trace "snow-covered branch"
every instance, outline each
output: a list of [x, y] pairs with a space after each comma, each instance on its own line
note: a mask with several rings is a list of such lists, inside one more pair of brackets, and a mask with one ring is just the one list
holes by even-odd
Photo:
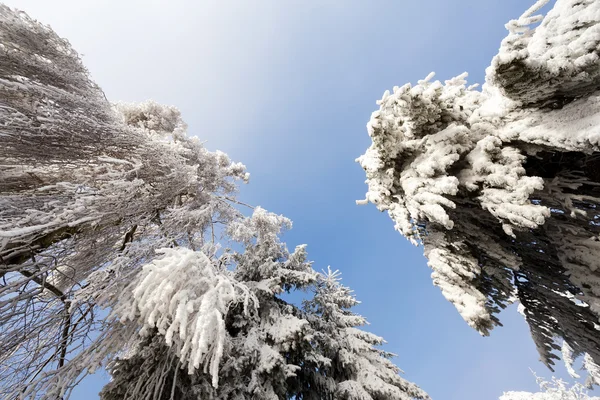
[[554, 343], [555, 337], [563, 337], [578, 354], [587, 353], [596, 363], [600, 362], [600, 256], [599, 238], [600, 182], [600, 91], [600, 3], [593, 0], [558, 0], [545, 16], [538, 14], [547, 1], [539, 0], [518, 19], [507, 24], [509, 33], [486, 73], [486, 81], [481, 92], [466, 84], [466, 73], [445, 82], [432, 81], [432, 74], [414, 86], [408, 84], [385, 92], [367, 126], [373, 144], [357, 160], [366, 172], [368, 188], [365, 199], [388, 213], [399, 231], [415, 244], [423, 244], [434, 282], [455, 306], [468, 324], [486, 335], [499, 321], [496, 314], [515, 298], [521, 302], [543, 361], [550, 366], [559, 346]]

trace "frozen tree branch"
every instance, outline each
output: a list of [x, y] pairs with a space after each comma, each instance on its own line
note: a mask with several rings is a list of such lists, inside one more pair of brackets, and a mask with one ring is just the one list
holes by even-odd
[[515, 299], [519, 301], [543, 362], [551, 366], [560, 347], [554, 340], [562, 337], [578, 355], [587, 353], [596, 363], [600, 362], [600, 191], [600, 91], [600, 2], [592, 0], [558, 0], [545, 16], [535, 15], [548, 1], [539, 0], [518, 19], [507, 24], [509, 33], [486, 72], [486, 82], [480, 92], [467, 85], [465, 73], [444, 82], [432, 81], [432, 74], [414, 86], [408, 84], [385, 92], [367, 126], [373, 144], [357, 160], [366, 172], [368, 187], [366, 200], [389, 214], [398, 231], [414, 243], [423, 245], [434, 283], [457, 309], [466, 322], [485, 336], [500, 322], [496, 314]]

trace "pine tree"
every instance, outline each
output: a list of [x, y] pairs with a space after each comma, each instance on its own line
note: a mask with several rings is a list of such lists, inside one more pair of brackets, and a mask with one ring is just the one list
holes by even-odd
[[363, 203], [370, 202], [389, 214], [399, 231], [414, 243], [421, 243], [431, 268], [433, 281], [470, 326], [486, 336], [493, 327], [500, 324], [497, 314], [515, 299], [520, 302], [543, 362], [551, 366], [560, 347], [554, 340], [561, 337], [579, 354], [587, 353], [597, 365], [600, 361], [600, 229], [598, 223], [600, 204], [600, 131], [597, 125], [600, 77], [598, 60], [600, 44], [598, 35], [600, 3], [593, 0], [558, 0], [545, 17], [534, 14], [548, 1], [540, 0], [518, 19], [507, 24], [509, 34], [487, 71], [486, 82], [481, 91], [466, 85], [466, 73], [445, 82], [431, 82], [433, 73], [413, 87], [409, 84], [385, 93], [367, 126], [373, 144], [358, 160], [366, 172], [369, 190]]
[[328, 268], [327, 272], [319, 275], [313, 298], [305, 302], [305, 307], [314, 330], [314, 344], [319, 354], [327, 359], [318, 366], [318, 373], [323, 377], [321, 385], [326, 388], [323, 392], [329, 394], [320, 398], [355, 400], [412, 399], [429, 399], [428, 395], [415, 385], [403, 379], [399, 374], [400, 370], [389, 360], [395, 355], [378, 348], [385, 343], [382, 338], [357, 328], [368, 324], [365, 318], [350, 311], [358, 302], [350, 289], [341, 284], [341, 274]]

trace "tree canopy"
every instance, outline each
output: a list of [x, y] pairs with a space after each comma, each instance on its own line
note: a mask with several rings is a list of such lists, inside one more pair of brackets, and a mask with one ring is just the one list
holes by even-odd
[[366, 171], [368, 191], [362, 203], [370, 202], [389, 214], [398, 231], [414, 243], [423, 245], [434, 283], [457, 309], [467, 323], [485, 336], [499, 323], [498, 313], [510, 303], [519, 301], [543, 362], [551, 366], [560, 347], [555, 341], [564, 339], [576, 355], [587, 354], [596, 364], [600, 363], [600, 213], [600, 102], [598, 62], [600, 49], [600, 3], [593, 0], [558, 0], [545, 16], [535, 14], [549, 1], [539, 0], [519, 18], [507, 23], [508, 34], [486, 72], [486, 81], [481, 90], [466, 84], [466, 73], [444, 82], [432, 81], [433, 73], [413, 87], [409, 84], [386, 91], [367, 125], [372, 144], [357, 161]]
[[[281, 294], [297, 290], [313, 292], [320, 277], [307, 259], [305, 245], [290, 251], [279, 238], [284, 230], [291, 228], [291, 220], [237, 200], [238, 183], [249, 179], [244, 165], [231, 161], [225, 153], [205, 150], [198, 138], [190, 137], [178, 109], [150, 101], [139, 104], [109, 103], [97, 85], [91, 81], [78, 56], [67, 41], [23, 13], [0, 5], [0, 238], [0, 395], [4, 398], [66, 398], [84, 376], [105, 367], [113, 378], [101, 392], [102, 399], [292, 399], [390, 399], [429, 398], [422, 390], [398, 376], [398, 370], [378, 347], [384, 341], [356, 328], [365, 322], [363, 318], [340, 325], [314, 310], [286, 301]], [[317, 329], [326, 323], [339, 340], [324, 347]], [[352, 356], [353, 364], [338, 361], [343, 351]], [[364, 378], [356, 363], [371, 374]], [[357, 338], [350, 343], [346, 330]]]

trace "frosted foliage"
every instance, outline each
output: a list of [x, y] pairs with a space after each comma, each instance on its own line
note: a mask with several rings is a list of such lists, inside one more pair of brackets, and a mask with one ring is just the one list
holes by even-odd
[[289, 252], [286, 245], [280, 241], [279, 234], [292, 226], [291, 221], [283, 216], [268, 212], [260, 207], [256, 207], [251, 217], [238, 220], [230, 225], [227, 232], [230, 237], [245, 244], [247, 250], [242, 254], [234, 254], [233, 259], [237, 266], [235, 275], [237, 279], [250, 282], [249, 284], [265, 295], [272, 295], [295, 288], [303, 288], [313, 283], [317, 275], [306, 258], [306, 245], [297, 246], [293, 253]]
[[249, 243], [255, 240], [259, 242], [269, 242], [273, 243], [277, 241], [278, 236], [283, 230], [292, 228], [292, 223], [288, 218], [268, 212], [260, 207], [256, 207], [253, 212], [252, 217], [232, 224], [228, 232], [232, 239], [238, 241], [245, 243]]
[[[112, 377], [101, 393], [102, 400], [166, 400], [320, 399], [335, 395], [337, 385], [352, 375], [372, 398], [425, 397], [421, 389], [399, 377], [387, 354], [371, 347], [382, 343], [382, 339], [351, 328], [364, 323], [363, 317], [340, 314], [340, 324], [325, 322], [323, 315], [308, 312], [280, 298], [280, 293], [313, 288], [318, 278], [302, 244], [290, 252], [279, 236], [291, 226], [291, 220], [256, 207], [250, 217], [244, 214], [250, 206], [236, 199], [240, 182], [250, 178], [243, 164], [232, 162], [224, 152], [205, 150], [198, 138], [190, 137], [178, 109], [149, 101], [139, 104], [109, 103], [98, 86], [89, 77], [76, 52], [49, 28], [21, 13], [0, 5], [0, 119], [3, 127], [0, 136], [0, 340], [0, 397], [14, 399], [68, 399], [73, 388], [89, 373], [106, 368]], [[315, 327], [327, 325], [343, 339], [344, 349], [316, 348], [316, 338], [326, 339]], [[333, 381], [323, 367], [335, 364], [337, 376]]]
[[508, 23], [509, 34], [486, 73], [486, 81], [481, 91], [466, 83], [466, 73], [442, 83], [432, 80], [433, 74], [413, 86], [409, 84], [386, 91], [366, 127], [373, 144], [357, 160], [366, 172], [368, 191], [359, 204], [374, 203], [380, 211], [387, 211], [399, 232], [416, 244], [423, 244], [435, 284], [455, 306], [467, 323], [484, 335], [500, 323], [496, 314], [515, 299], [520, 301], [543, 362], [551, 366], [560, 347], [554, 341], [561, 337], [571, 345], [575, 354], [588, 354], [596, 363], [600, 362], [600, 245], [600, 192], [600, 124], [599, 101], [600, 2], [591, 0], [557, 0], [546, 16], [538, 12], [548, 1], [538, 1], [518, 19]]
[[[31, 19], [25, 14], [0, 5], [0, 37], [3, 57], [0, 61], [0, 95], [3, 100], [0, 115], [3, 125], [0, 149], [0, 254], [3, 285], [0, 289], [0, 341], [4, 350], [0, 356], [0, 364], [7, 367], [0, 371], [0, 397], [13, 398], [17, 395], [49, 398], [66, 397], [82, 376], [137, 348], [142, 320], [122, 322], [113, 318], [102, 318], [101, 308], [118, 309], [126, 289], [140, 278], [139, 272], [156, 257], [156, 249], [175, 247], [201, 251], [222, 269], [215, 233], [242, 217], [236, 197], [239, 182], [248, 180], [244, 165], [230, 161], [225, 153], [207, 151], [196, 138], [189, 137], [178, 109], [153, 103], [111, 105], [96, 84], [91, 81], [77, 54], [66, 40], [60, 38], [49, 28]], [[157, 373], [147, 380], [147, 387], [160, 388], [164, 370], [148, 369]], [[180, 335], [187, 332], [175, 323], [172, 330], [172, 347], [185, 341]], [[217, 369], [216, 341], [204, 356], [213, 358], [212, 373]], [[164, 354], [170, 362], [154, 365], [170, 365], [176, 353], [169, 348]], [[198, 315], [188, 311], [188, 328], [199, 319]], [[162, 323], [168, 320], [170, 313], [160, 315]], [[195, 357], [203, 352], [195, 348]]]
[[456, 255], [460, 250], [460, 243], [455, 243], [444, 249], [444, 243], [438, 243], [433, 239], [427, 238], [425, 246], [425, 254], [428, 259], [428, 265], [433, 271], [431, 276], [435, 285], [439, 287], [447, 300], [453, 303], [468, 324], [476, 329], [481, 326], [491, 325], [490, 316], [486, 307], [487, 297], [471, 284], [480, 275], [481, 270], [476, 259], [467, 254]]
[[600, 398], [589, 396], [588, 392], [584, 386], [578, 383], [577, 383], [570, 387], [563, 381], [558, 379], [554, 378], [549, 382], [539, 378], [537, 380], [541, 391], [536, 393], [524, 392], [507, 392], [500, 396], [499, 400], [600, 400]]
[[329, 269], [319, 275], [313, 299], [306, 301], [304, 305], [309, 315], [309, 320], [314, 328], [314, 340], [318, 351], [327, 358], [327, 362], [317, 362], [315, 366], [329, 378], [329, 382], [320, 382], [334, 398], [359, 400], [366, 399], [429, 399], [428, 395], [418, 387], [399, 376], [400, 370], [390, 360], [394, 355], [378, 348], [385, 342], [382, 338], [357, 328], [368, 323], [362, 316], [352, 313], [349, 309], [359, 303], [350, 289], [341, 284], [341, 273]]
[[586, 353], [584, 357], [583, 364], [583, 368], [588, 371], [588, 376], [586, 380], [586, 386], [591, 387], [594, 385], [600, 385], [600, 366], [594, 361], [590, 355]]
[[204, 372], [210, 371], [213, 386], [217, 387], [219, 367], [227, 337], [224, 319], [232, 303], [243, 303], [246, 313], [248, 307], [256, 307], [256, 300], [244, 286], [235, 282], [226, 271], [218, 271], [211, 261], [204, 253], [182, 248], [174, 249], [160, 249], [156, 252], [164, 256], [144, 266], [138, 276], [125, 291], [119, 303], [113, 310], [124, 323], [127, 319], [138, 322], [142, 327], [140, 334], [145, 337], [156, 328], [160, 335], [164, 336], [166, 345], [173, 346], [182, 366], [187, 366], [190, 374], [204, 365]]
[[566, 341], [564, 341], [561, 349], [562, 357], [568, 372], [571, 377], [579, 379], [581, 376], [577, 374], [573, 368], [574, 358], [573, 350]]
[[115, 104], [116, 109], [122, 117], [124, 124], [151, 131], [170, 133], [174, 132], [178, 129], [185, 129], [185, 125], [181, 119], [181, 115], [178, 109], [174, 107], [161, 105], [153, 101], [147, 101], [143, 103], [124, 103], [120, 102]]
[[361, 384], [355, 381], [343, 381], [338, 386], [338, 394], [339, 398], [351, 400], [372, 400], [372, 396], [365, 390]]
[[[541, 0], [520, 18], [507, 24], [510, 34], [502, 42], [499, 54], [493, 59], [491, 67], [487, 70], [487, 81], [501, 88], [507, 97], [526, 104], [543, 104], [559, 101], [561, 97], [576, 97], [589, 95], [596, 92], [600, 77], [598, 67], [600, 47], [600, 6], [595, 0], [562, 0], [557, 2], [544, 18], [534, 13], [549, 0]], [[540, 26], [534, 29], [528, 26], [542, 19]]]

